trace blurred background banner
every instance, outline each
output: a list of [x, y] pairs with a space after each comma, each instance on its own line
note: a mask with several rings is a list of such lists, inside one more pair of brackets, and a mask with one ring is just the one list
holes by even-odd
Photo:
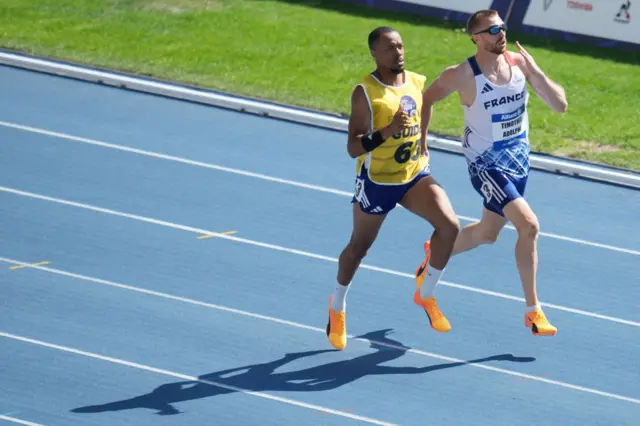
[[524, 32], [533, 33], [580, 43], [590, 43], [605, 46], [617, 46], [640, 51], [640, 0], [533, 0], [529, 1], [515, 1], [512, 19], [521, 15], [521, 21], [514, 21], [514, 27], [519, 23]]
[[563, 39], [570, 42], [592, 44], [604, 47], [617, 47], [640, 51], [640, 0], [343, 0], [347, 2], [366, 5], [378, 9], [400, 11], [464, 23], [474, 11], [488, 8], [498, 10], [511, 29], [550, 38]]
[[485, 9], [493, 9], [498, 10], [503, 17], [507, 15], [513, 0], [342, 0], [346, 2], [363, 5], [383, 10], [390, 10], [439, 18], [464, 23], [476, 10]]

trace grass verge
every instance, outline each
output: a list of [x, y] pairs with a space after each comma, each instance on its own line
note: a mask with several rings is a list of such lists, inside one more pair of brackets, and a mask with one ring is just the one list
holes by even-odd
[[[366, 35], [376, 25], [392, 25], [400, 31], [406, 43], [407, 67], [434, 79], [444, 67], [462, 60], [473, 53], [474, 48], [458, 24], [373, 10], [336, 1], [298, 0], [4, 0], [0, 13], [0, 45], [25, 52], [159, 77], [250, 96], [336, 113], [348, 114], [350, 91], [359, 78], [370, 71], [373, 64], [366, 47]], [[640, 170], [640, 120], [635, 119], [640, 107], [640, 55], [510, 34], [511, 51], [516, 38], [528, 49], [547, 74], [564, 86], [567, 92], [570, 108], [566, 115], [553, 114], [534, 94], [530, 102], [532, 149], [537, 151]], [[462, 112], [455, 96], [437, 105], [432, 126], [433, 132], [460, 137], [462, 130]]]

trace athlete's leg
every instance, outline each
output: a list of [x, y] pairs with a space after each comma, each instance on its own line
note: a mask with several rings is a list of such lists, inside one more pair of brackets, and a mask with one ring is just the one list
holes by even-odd
[[428, 221], [434, 228], [431, 238], [431, 252], [430, 265], [434, 268], [440, 270], [445, 268], [451, 255], [456, 238], [460, 230], [460, 224], [449, 199], [445, 191], [432, 176], [424, 177], [410, 189], [399, 203], [411, 212]]
[[460, 229], [459, 222], [447, 195], [431, 175], [422, 179], [412, 187], [400, 202], [406, 209], [428, 221], [434, 228], [431, 238], [425, 245], [425, 258], [416, 272], [416, 283], [418, 288], [414, 294], [414, 303], [423, 308], [427, 314], [431, 325], [437, 331], [446, 332], [452, 329], [446, 318], [440, 311], [436, 302], [435, 291], [438, 284], [451, 255], [455, 241]]
[[539, 224], [536, 216], [527, 202], [524, 198], [519, 198], [512, 201], [504, 207], [503, 211], [507, 219], [513, 223], [518, 233], [518, 239], [515, 248], [515, 254], [517, 265], [522, 283], [527, 306], [531, 307], [539, 303], [536, 288], [536, 276], [538, 260], [537, 249], [537, 242], [539, 231]]
[[353, 229], [350, 240], [342, 252], [339, 258], [338, 274], [337, 279], [338, 283], [343, 286], [348, 286], [351, 282], [361, 262], [374, 242], [378, 234], [386, 215], [376, 215], [364, 213], [358, 203], [353, 203]]
[[489, 241], [495, 239], [507, 220], [513, 223], [518, 233], [518, 238], [515, 249], [515, 255], [527, 307], [525, 319], [525, 325], [532, 328], [534, 334], [554, 335], [557, 330], [548, 322], [539, 306], [536, 287], [536, 278], [538, 258], [537, 251], [537, 240], [539, 232], [538, 220], [528, 203], [524, 198], [528, 177], [510, 175], [498, 170], [491, 169], [481, 171], [471, 178], [472, 184], [476, 191], [483, 196], [485, 211], [480, 225], [473, 227], [456, 243], [456, 251], [460, 252], [473, 247], [476, 242], [484, 240]]
[[517, 198], [506, 205], [503, 210], [507, 219], [513, 223], [518, 233], [518, 238], [515, 248], [516, 261], [525, 297], [527, 307], [525, 317], [525, 325], [532, 328], [532, 333], [540, 335], [556, 335], [557, 329], [549, 323], [540, 306], [537, 294], [536, 276], [538, 263], [537, 241], [539, 233], [539, 221], [527, 201], [523, 198]]
[[483, 210], [481, 221], [466, 226], [459, 233], [455, 243], [452, 255], [456, 255], [463, 252], [470, 250], [480, 245], [495, 243], [501, 230], [507, 222], [506, 218], [485, 208]]
[[331, 344], [336, 348], [341, 350], [345, 348], [347, 343], [346, 332], [346, 295], [352, 280], [361, 262], [374, 242], [387, 214], [369, 214], [362, 211], [360, 203], [353, 202], [353, 229], [350, 240], [339, 256], [337, 283], [333, 294], [330, 299], [329, 318], [326, 329], [327, 336]]

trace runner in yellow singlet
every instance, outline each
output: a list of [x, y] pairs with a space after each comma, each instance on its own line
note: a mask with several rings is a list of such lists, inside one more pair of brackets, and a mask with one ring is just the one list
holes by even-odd
[[376, 65], [376, 70], [363, 78], [352, 92], [347, 148], [349, 155], [356, 160], [356, 187], [353, 199], [353, 231], [349, 242], [340, 255], [336, 288], [329, 301], [329, 319], [326, 330], [329, 341], [337, 350], [346, 348], [346, 294], [360, 263], [375, 240], [386, 216], [398, 204], [429, 222], [435, 230], [424, 246], [425, 258], [416, 271], [417, 288], [413, 296], [414, 302], [426, 312], [432, 328], [441, 332], [448, 332], [452, 327], [439, 309], [435, 297], [436, 287], [449, 260], [460, 226], [447, 195], [432, 176], [429, 167], [429, 159], [422, 121], [422, 100], [426, 77], [404, 69], [404, 48], [402, 38], [395, 29], [380, 26], [369, 34], [368, 44]]

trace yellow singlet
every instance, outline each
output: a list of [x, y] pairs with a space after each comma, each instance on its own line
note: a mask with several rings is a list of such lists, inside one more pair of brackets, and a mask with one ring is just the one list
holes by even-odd
[[404, 110], [410, 117], [412, 125], [389, 138], [381, 145], [369, 153], [361, 155], [357, 160], [357, 173], [359, 173], [363, 164], [368, 168], [369, 178], [375, 183], [391, 185], [396, 185], [409, 182], [419, 172], [428, 166], [429, 158], [420, 154], [420, 128], [422, 104], [422, 93], [425, 85], [426, 77], [409, 71], [405, 71], [405, 83], [398, 87], [388, 86], [380, 82], [377, 78], [370, 74], [363, 78], [359, 84], [364, 88], [372, 113], [372, 133], [390, 124], [401, 102]]

